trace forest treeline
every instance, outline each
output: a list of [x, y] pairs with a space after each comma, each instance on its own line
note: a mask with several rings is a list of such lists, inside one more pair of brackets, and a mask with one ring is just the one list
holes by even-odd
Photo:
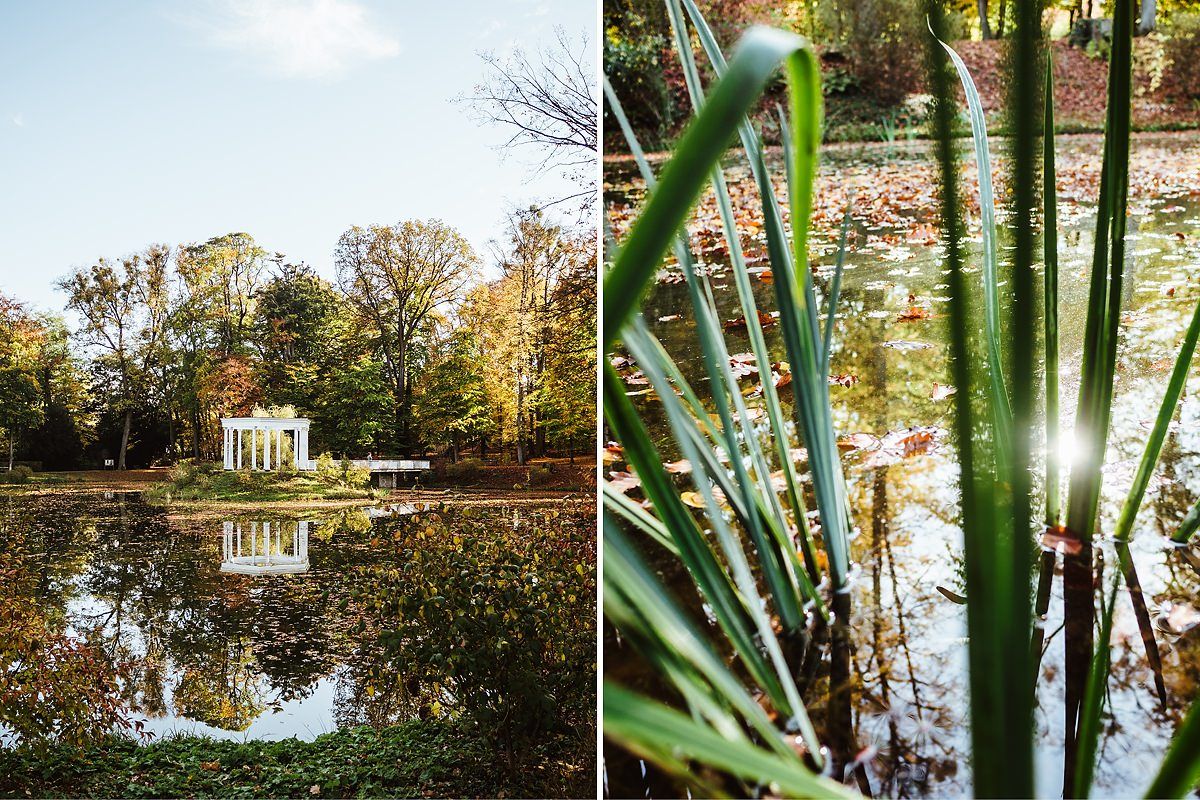
[[513, 212], [486, 262], [455, 229], [436, 219], [350, 228], [336, 241], [333, 283], [238, 231], [181, 247], [155, 243], [117, 259], [101, 258], [59, 280], [66, 314], [39, 313], [14, 298], [0, 295], [0, 419], [10, 460], [29, 460], [51, 470], [102, 465], [109, 458], [122, 468], [219, 457], [221, 416], [249, 415], [255, 408], [290, 407], [313, 420], [311, 451], [350, 456], [428, 453], [456, 458], [469, 447], [484, 457], [526, 458], [591, 451], [595, 438], [595, 235], [559, 225], [535, 208]]

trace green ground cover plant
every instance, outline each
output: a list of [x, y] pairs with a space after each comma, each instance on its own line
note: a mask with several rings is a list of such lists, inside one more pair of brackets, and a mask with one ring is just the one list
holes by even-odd
[[416, 797], [439, 796], [488, 797], [585, 797], [594, 791], [594, 777], [553, 739], [535, 748], [521, 771], [496, 770], [491, 743], [457, 724], [430, 720], [416, 721], [381, 729], [360, 727], [324, 734], [309, 742], [294, 739], [240, 742], [197, 737], [173, 737], [143, 745], [126, 738], [111, 738], [80, 748], [62, 745], [41, 749], [0, 750], [0, 797], [252, 798], [257, 797]]

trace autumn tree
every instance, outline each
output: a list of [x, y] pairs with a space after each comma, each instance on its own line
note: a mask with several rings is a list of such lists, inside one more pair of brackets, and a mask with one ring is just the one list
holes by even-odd
[[473, 333], [469, 328], [460, 326], [436, 343], [434, 356], [418, 383], [415, 413], [426, 443], [449, 449], [452, 461], [457, 461], [463, 444], [489, 433], [492, 427], [481, 351]]
[[[542, 211], [535, 208], [511, 213], [507, 240], [493, 248], [501, 276], [474, 293], [461, 316], [477, 336], [494, 420], [502, 442], [512, 444], [518, 463], [523, 464], [531, 457], [546, 454], [547, 434], [566, 431], [553, 416], [579, 406], [578, 402], [567, 402], [566, 383], [575, 383], [570, 391], [594, 392], [594, 367], [585, 368], [595, 344], [595, 319], [579, 312], [590, 304], [594, 316], [594, 245], [576, 239], [547, 219]], [[565, 367], [573, 358], [579, 366], [552, 378], [549, 369]], [[594, 419], [593, 401], [585, 418]], [[563, 390], [555, 399], [552, 386]]]
[[135, 405], [145, 400], [148, 389], [153, 388], [156, 359], [160, 357], [169, 313], [167, 283], [171, 252], [166, 245], [152, 245], [142, 252], [123, 258], [118, 265], [103, 258], [89, 267], [78, 269], [59, 284], [68, 296], [67, 307], [78, 314], [83, 322], [78, 334], [87, 346], [97, 351], [96, 364], [108, 384], [110, 407], [123, 417], [121, 443], [118, 452], [118, 468], [124, 470]]
[[45, 333], [21, 303], [0, 294], [0, 427], [6, 432], [8, 440], [8, 470], [12, 470], [16, 438], [25, 430], [37, 425], [42, 421], [44, 409], [38, 389], [36, 369]]
[[415, 443], [411, 434], [412, 378], [416, 367], [411, 356], [419, 349], [422, 327], [428, 325], [431, 315], [458, 302], [477, 275], [478, 259], [468, 242], [457, 231], [438, 220], [411, 220], [392, 225], [355, 226], [341, 235], [334, 255], [340, 288], [374, 339], [381, 355], [393, 397], [397, 443], [407, 452]]

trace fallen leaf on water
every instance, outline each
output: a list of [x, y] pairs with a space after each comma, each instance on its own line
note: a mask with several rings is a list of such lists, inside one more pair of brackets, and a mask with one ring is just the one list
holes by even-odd
[[676, 474], [686, 474], [691, 472], [692, 468], [690, 462], [685, 459], [677, 461], [664, 463], [664, 466], [669, 473]]
[[935, 382], [933, 385], [933, 390], [930, 396], [932, 400], [939, 401], [956, 394], [956, 387], [949, 385], [942, 385]]
[[663, 323], [677, 320], [681, 319], [681, 314], [672, 314], [658, 317], [658, 322]]
[[623, 460], [623, 448], [618, 442], [608, 442], [604, 450], [603, 459], [604, 464], [609, 464]]
[[855, 433], [840, 437], [837, 441], [837, 445], [840, 450], [848, 451], [861, 450], [873, 450], [878, 448], [881, 444], [880, 439], [873, 435], [865, 433]]
[[615, 490], [623, 494], [641, 485], [640, 478], [635, 474], [629, 471], [614, 471], [609, 473], [609, 483]]
[[[744, 330], [747, 326], [746, 318], [743, 316], [725, 322], [723, 326], [725, 330]], [[758, 318], [760, 325], [765, 328], [775, 325], [777, 321], [773, 315], [758, 311]]]
[[853, 374], [845, 373], [843, 374], [831, 375], [828, 380], [830, 385], [839, 385], [845, 387], [849, 387], [859, 382], [859, 378]]
[[898, 322], [907, 322], [927, 319], [932, 316], [930, 311], [924, 308], [917, 306], [911, 306], [909, 309], [899, 315], [897, 319]]

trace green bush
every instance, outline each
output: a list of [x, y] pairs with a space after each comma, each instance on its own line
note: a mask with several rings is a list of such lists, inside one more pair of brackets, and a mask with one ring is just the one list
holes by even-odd
[[323, 453], [318, 457], [316, 473], [319, 480], [328, 486], [357, 490], [365, 489], [369, 486], [370, 478], [370, 471], [364, 468], [355, 467], [349, 459], [343, 459], [339, 462], [335, 462], [329, 453]]
[[1185, 99], [1200, 98], [1200, 13], [1178, 13], [1172, 16], [1168, 24], [1164, 26], [1165, 40], [1163, 44], [1165, 59], [1165, 64], [1163, 81], [1165, 90], [1172, 96]]
[[531, 467], [529, 471], [529, 483], [532, 485], [544, 485], [550, 481], [552, 474], [550, 467], [545, 465]]
[[[664, 37], [649, 30], [644, 20], [634, 14], [625, 18], [623, 27], [611, 26], [605, 31], [603, 59], [605, 74], [619, 97], [633, 127], [638, 131], [644, 145], [652, 149], [664, 146], [671, 132], [676, 116], [671, 90], [663, 75], [660, 56], [667, 43]], [[605, 131], [619, 131], [616, 120], [611, 118], [606, 102], [605, 107]], [[617, 134], [613, 142], [624, 150], [623, 140]]]
[[523, 511], [517, 525], [506, 515], [443, 507], [386, 522], [386, 538], [398, 555], [362, 573], [347, 602], [348, 619], [387, 619], [375, 642], [365, 641], [364, 653], [379, 648], [381, 657], [370, 659], [369, 687], [403, 686], [409, 712], [424, 718], [455, 719], [472, 726], [494, 745], [502, 745], [511, 767], [524, 759], [538, 740], [591, 735], [595, 698], [595, 526], [592, 507]]
[[447, 464], [444, 468], [444, 473], [447, 478], [454, 480], [461, 480], [472, 479], [478, 477], [482, 471], [483, 465], [482, 459], [474, 458], [467, 458], [454, 463]]
[[25, 465], [17, 465], [11, 470], [5, 473], [0, 474], [0, 483], [13, 484], [25, 484], [29, 482], [33, 474], [33, 470], [29, 467]]

